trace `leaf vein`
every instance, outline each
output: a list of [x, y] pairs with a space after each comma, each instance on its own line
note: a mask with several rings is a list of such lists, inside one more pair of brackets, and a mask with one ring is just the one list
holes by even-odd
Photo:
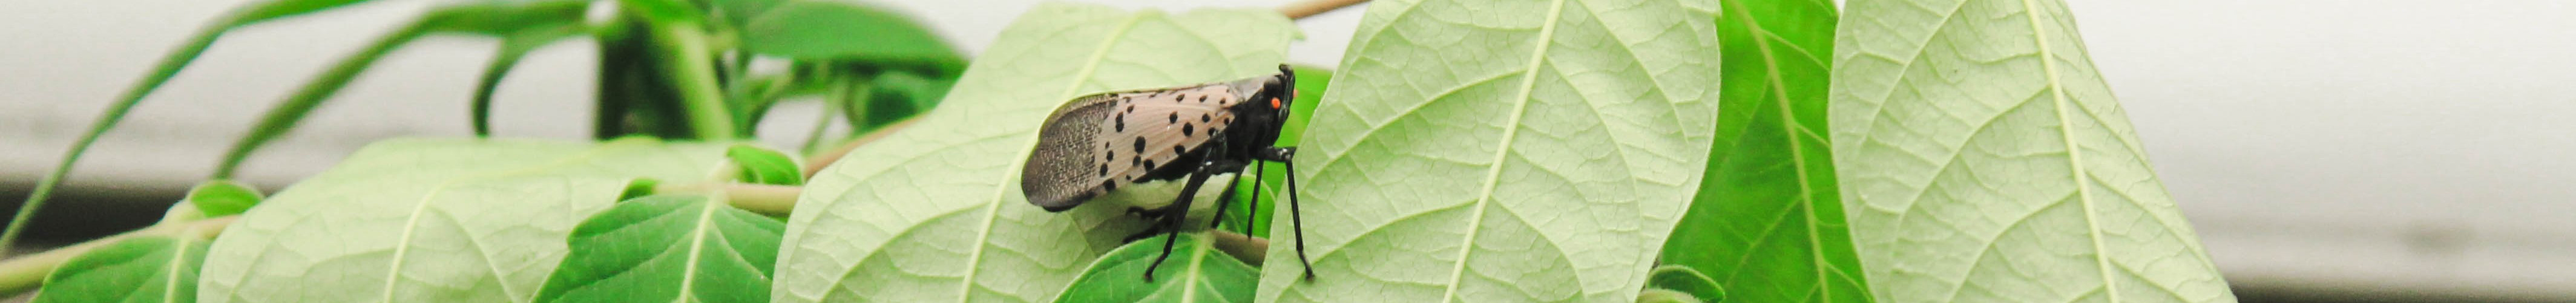
[[1480, 196], [1472, 205], [1476, 205], [1473, 210], [1474, 214], [1463, 227], [1468, 230], [1467, 236], [1463, 238], [1451, 274], [1451, 278], [1442, 297], [1443, 302], [1457, 302], [1459, 285], [1464, 276], [1468, 258], [1475, 249], [1474, 244], [1480, 233], [1476, 231], [1488, 211], [1482, 206], [1490, 202], [1499, 183], [1501, 170], [1505, 165], [1502, 160], [1510, 154], [1517, 130], [1521, 128], [1521, 119], [1525, 117], [1527, 108], [1532, 101], [1533, 88], [1547, 53], [1553, 43], [1553, 37], [1566, 0], [1554, 0], [1535, 40], [1535, 49], [1528, 62], [1511, 115], [1505, 123], [1501, 139], [1484, 180]]

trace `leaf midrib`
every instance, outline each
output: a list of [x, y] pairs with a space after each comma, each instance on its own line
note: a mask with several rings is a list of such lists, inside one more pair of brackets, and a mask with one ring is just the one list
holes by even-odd
[[701, 209], [692, 230], [692, 239], [682, 266], [683, 270], [679, 277], [681, 279], [677, 294], [671, 302], [690, 302], [694, 295], [694, 283], [704, 249], [707, 245], [709, 231], [713, 229], [712, 223], [714, 214], [720, 210], [716, 208], [727, 204], [721, 191], [713, 194], [706, 201], [700, 201]]
[[164, 268], [165, 279], [163, 285], [164, 292], [161, 302], [168, 303], [178, 303], [178, 298], [183, 295], [193, 298], [195, 294], [179, 294], [180, 282], [180, 276], [183, 272], [181, 268], [188, 258], [192, 242], [200, 240], [197, 231], [192, 229], [185, 229], [185, 232], [178, 235], [173, 258], [166, 262]]
[[[986, 204], [983, 221], [974, 241], [978, 247], [971, 251], [964, 265], [965, 272], [959, 276], [960, 286], [957, 298], [961, 303], [968, 300], [977, 284], [975, 280], [983, 253], [987, 250], [986, 245], [1000, 216], [999, 207], [1006, 200], [1011, 182], [1006, 181], [996, 187], [992, 196]], [[1065, 91], [1052, 100], [1066, 100], [1073, 97], [1085, 83], [1091, 81], [1098, 67], [1108, 54], [1110, 49], [1138, 23], [1145, 18], [1160, 15], [1149, 12], [1132, 14], [1096, 46], [1092, 56], [1083, 62], [1083, 67], [1076, 72]], [[1011, 180], [1021, 174], [1025, 165], [1011, 165], [998, 180]], [[1026, 159], [1035, 149], [1021, 149], [1016, 156], [1006, 159]], [[1040, 137], [1030, 134], [1028, 141], [1016, 146], [1035, 146]]]
[[1745, 26], [1753, 36], [1753, 44], [1765, 63], [1767, 82], [1772, 88], [1771, 95], [1780, 115], [1779, 121], [1790, 151], [1792, 169], [1798, 186], [1798, 212], [1804, 215], [1809, 254], [1816, 277], [1816, 291], [1820, 302], [1833, 303], [1834, 296], [1830, 295], [1832, 286], [1828, 281], [1827, 262], [1817, 226], [1821, 224], [1814, 206], [1816, 190], [1809, 179], [1808, 162], [1803, 151], [1803, 142], [1798, 135], [1804, 127], [1796, 123], [1784, 74], [1780, 68], [1783, 61], [1771, 47], [1772, 42], [1767, 37], [1776, 36], [1756, 21], [1740, 1], [1720, 1], [1730, 6], [1726, 11]]
[[1535, 49], [1529, 58], [1510, 118], [1506, 121], [1501, 138], [1484, 179], [1480, 197], [1471, 204], [1474, 213], [1464, 227], [1469, 230], [1460, 242], [1459, 251], [1453, 265], [1451, 277], [1442, 296], [1442, 302], [1456, 302], [1459, 285], [1463, 278], [1468, 256], [1476, 249], [1474, 244], [1480, 233], [1474, 231], [1488, 212], [1485, 207], [1492, 199], [1498, 183], [1503, 162], [1510, 153], [1512, 145], [1531, 99], [1537, 77], [1551, 44], [1566, 0], [1553, 0], [1535, 42]]
[[1181, 302], [1188, 303], [1198, 302], [1195, 292], [1199, 289], [1196, 286], [1204, 273], [1204, 268], [1206, 253], [1210, 249], [1209, 236], [1199, 236], [1192, 239], [1195, 244], [1187, 269], [1186, 278], [1180, 285], [1183, 289]]
[[2081, 147], [2076, 143], [2072, 120], [2068, 112], [2071, 103], [2065, 92], [2046, 28], [2041, 25], [2040, 8], [2033, 0], [2022, 0], [2024, 15], [2030, 23], [2036, 51], [2046, 78], [2046, 88], [2050, 90], [2055, 114], [2059, 124], [2058, 131], [2067, 151], [2071, 182], [2076, 188], [2078, 201], [2083, 210], [2088, 231], [2087, 235], [2094, 250], [2093, 256], [2107, 297], [2111, 303], [2122, 302], [2117, 288], [2117, 281], [2113, 279], [2110, 261], [2102, 237], [2102, 230], [2087, 179], [2090, 175], [2082, 163]]
[[[592, 146], [581, 153], [549, 163], [504, 172], [482, 175], [467, 174], [441, 180], [439, 184], [429, 188], [426, 194], [416, 201], [413, 210], [408, 214], [399, 238], [393, 248], [393, 255], [388, 260], [384, 286], [380, 289], [382, 299], [378, 302], [394, 302], [395, 290], [412, 239], [418, 230], [420, 217], [428, 210], [429, 204], [447, 188], [463, 180], [504, 177], [530, 173], [551, 169], [595, 156], [613, 147], [613, 143], [605, 143]], [[509, 283], [500, 283], [503, 293], [513, 298], [517, 298], [516, 292], [512, 291]], [[498, 276], [500, 271], [487, 260], [484, 265]], [[473, 237], [466, 237], [470, 242]]]

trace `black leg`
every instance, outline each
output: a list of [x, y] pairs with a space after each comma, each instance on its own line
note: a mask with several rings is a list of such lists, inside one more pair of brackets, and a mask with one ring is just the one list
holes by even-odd
[[1288, 175], [1287, 182], [1287, 187], [1290, 197], [1291, 220], [1296, 239], [1295, 244], [1300, 261], [1304, 268], [1304, 278], [1311, 280], [1314, 276], [1310, 260], [1305, 253], [1302, 223], [1302, 216], [1300, 208], [1300, 196], [1295, 178], [1296, 172], [1292, 159], [1296, 149], [1295, 147], [1273, 147], [1256, 154], [1255, 157], [1264, 160], [1280, 162]]
[[1266, 186], [1266, 173], [1262, 171], [1268, 166], [1264, 163], [1254, 162], [1254, 181], [1253, 190], [1250, 194], [1250, 198], [1247, 205], [1247, 213], [1243, 224], [1244, 234], [1249, 235], [1253, 234], [1253, 229], [1260, 205], [1260, 201], [1264, 195], [1261, 190]]
[[1210, 218], [1211, 222], [1208, 227], [1213, 229], [1223, 222], [1224, 216], [1228, 211], [1237, 192], [1237, 188], [1244, 176], [1237, 168], [1236, 177], [1229, 180], [1229, 183], [1224, 185], [1224, 189], [1222, 189], [1218, 198], [1215, 213]]
[[1294, 176], [1296, 174], [1293, 162], [1283, 161], [1285, 170], [1291, 177], [1287, 178], [1287, 185], [1291, 198], [1289, 202], [1291, 207], [1292, 227], [1294, 231], [1296, 240], [1296, 248], [1306, 280], [1312, 280], [1315, 276], [1304, 246], [1306, 241], [1303, 237], [1302, 220], [1302, 212], [1298, 209], [1300, 204], [1298, 190]]
[[1163, 208], [1165, 213], [1158, 225], [1166, 230], [1166, 241], [1161, 253], [1146, 269], [1144, 277], [1149, 282], [1153, 280], [1154, 271], [1170, 256], [1172, 248], [1176, 242], [1180, 224], [1186, 216], [1192, 199], [1197, 191], [1211, 176], [1214, 172], [1219, 171], [1226, 166], [1214, 161], [1203, 162], [1200, 169], [1192, 173], [1175, 199], [1171, 204]]

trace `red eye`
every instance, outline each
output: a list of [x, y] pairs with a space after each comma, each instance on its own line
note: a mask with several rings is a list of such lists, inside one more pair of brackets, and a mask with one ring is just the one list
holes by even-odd
[[1273, 97], [1275, 98], [1270, 99], [1270, 106], [1274, 109], [1278, 109], [1282, 107], [1281, 99]]

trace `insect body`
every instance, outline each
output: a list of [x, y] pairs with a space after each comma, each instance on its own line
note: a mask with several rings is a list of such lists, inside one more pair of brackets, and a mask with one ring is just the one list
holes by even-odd
[[[1141, 182], [1183, 180], [1183, 187], [1173, 203], [1160, 208], [1130, 210], [1158, 221], [1139, 237], [1161, 232], [1177, 233], [1196, 191], [1214, 174], [1241, 172], [1251, 161], [1287, 162], [1294, 153], [1294, 147], [1272, 147], [1287, 116], [1294, 88], [1292, 71], [1283, 64], [1278, 74], [1234, 81], [1158, 89], [1103, 93], [1081, 97], [1057, 109], [1042, 126], [1038, 143], [1027, 162], [1021, 177], [1022, 189], [1031, 203], [1050, 211], [1063, 211], [1121, 187]], [[1295, 217], [1296, 201], [1294, 180], [1290, 180], [1292, 226], [1298, 228], [1300, 264], [1304, 262], [1301, 218]], [[1175, 236], [1166, 238], [1164, 254], [1146, 269], [1147, 280], [1168, 255]], [[1222, 216], [1224, 202], [1231, 201], [1235, 187], [1227, 186], [1220, 194], [1218, 216]]]

